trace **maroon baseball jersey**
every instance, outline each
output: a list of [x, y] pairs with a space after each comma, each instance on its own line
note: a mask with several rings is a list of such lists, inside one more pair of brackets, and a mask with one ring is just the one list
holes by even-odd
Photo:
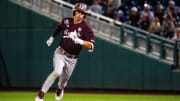
[[59, 46], [63, 48], [64, 50], [70, 54], [76, 55], [80, 55], [79, 54], [82, 48], [82, 46], [78, 44], [77, 43], [76, 45], [72, 39], [67, 37], [70, 33], [71, 32], [72, 32], [76, 30], [77, 34], [77, 35], [80, 39], [92, 42], [94, 42], [94, 34], [91, 28], [89, 27], [85, 21], [82, 22], [78, 24], [74, 24], [73, 22], [73, 18], [64, 18], [61, 22], [57, 27], [55, 31], [52, 36], [55, 37], [56, 37], [56, 35], [62, 31], [63, 31], [63, 34], [61, 39], [59, 43]]

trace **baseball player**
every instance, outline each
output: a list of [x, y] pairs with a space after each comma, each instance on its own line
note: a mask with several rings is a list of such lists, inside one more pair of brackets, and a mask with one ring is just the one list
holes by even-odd
[[82, 48], [83, 47], [87, 48], [88, 51], [91, 52], [94, 50], [94, 34], [92, 30], [87, 24], [84, 20], [85, 16], [86, 16], [87, 6], [87, 5], [81, 2], [77, 3], [76, 3], [73, 9], [73, 17], [71, 18], [63, 18], [60, 24], [59, 24], [54, 32], [47, 41], [47, 45], [49, 46], [53, 43], [54, 39], [57, 35], [59, 33], [62, 31], [63, 33], [60, 41], [59, 44], [54, 53], [53, 60], [53, 65], [54, 69], [53, 70], [49, 75], [43, 85], [41, 89], [35, 99], [35, 101], [43, 101], [44, 96], [52, 85], [57, 77], [59, 77], [59, 80], [57, 89], [55, 95], [55, 99], [57, 100], [61, 100], [63, 96], [64, 92], [64, 88], [65, 88], [72, 73], [74, 69], [78, 59], [80, 52]]

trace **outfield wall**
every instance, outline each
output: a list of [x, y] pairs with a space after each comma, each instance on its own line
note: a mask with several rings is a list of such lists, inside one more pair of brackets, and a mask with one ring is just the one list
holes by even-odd
[[[52, 47], [47, 47], [46, 41], [58, 23], [50, 19], [23, 8], [14, 4], [10, 3], [6, 0], [0, 0], [0, 9], [1, 13], [0, 26], [0, 84], [1, 87], [40, 87], [46, 78], [48, 74], [52, 71], [52, 60], [53, 52], [56, 47], [58, 40], [53, 43]], [[180, 72], [176, 72], [171, 70], [171, 65], [169, 64], [153, 58], [147, 55], [145, 55], [136, 52], [123, 46], [116, 45], [100, 38], [96, 36], [95, 51], [90, 54], [84, 49], [74, 72], [68, 84], [68, 88], [86, 88], [109, 89], [118, 89], [141, 90], [161, 90], [176, 91], [180, 91]]]

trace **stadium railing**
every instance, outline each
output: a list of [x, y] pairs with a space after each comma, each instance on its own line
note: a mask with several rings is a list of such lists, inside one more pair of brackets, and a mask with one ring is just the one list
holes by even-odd
[[[169, 40], [165, 38], [156, 35], [140, 29], [136, 27], [131, 26], [127, 24], [119, 22], [99, 14], [92, 12], [89, 10], [87, 13], [86, 20], [91, 26], [95, 32], [95, 35], [109, 41], [113, 42], [113, 43], [122, 45], [129, 48], [134, 49], [134, 50], [153, 57], [157, 59], [160, 59], [171, 64], [174, 68], [179, 69], [180, 69], [180, 58], [179, 60], [180, 52], [180, 41], [178, 40]], [[40, 13], [53, 19], [54, 20], [58, 21], [64, 17], [71, 16], [72, 16], [72, 11], [73, 5], [62, 0], [8, 0], [10, 1], [18, 4], [34, 11]]]

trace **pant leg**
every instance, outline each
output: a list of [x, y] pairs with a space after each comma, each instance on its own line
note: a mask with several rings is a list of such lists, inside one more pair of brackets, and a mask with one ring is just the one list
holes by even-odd
[[55, 51], [53, 59], [53, 65], [55, 73], [59, 76], [61, 76], [63, 69], [65, 65], [65, 58], [64, 60], [65, 56], [64, 55], [59, 53], [58, 51], [58, 47]]
[[54, 82], [57, 77], [58, 76], [62, 75], [62, 71], [65, 64], [64, 60], [64, 56], [61, 54], [57, 53], [57, 48], [54, 53], [53, 62], [54, 69], [52, 73], [48, 76], [41, 89], [41, 92], [42, 90], [45, 94], [47, 92]]
[[42, 90], [45, 94], [47, 92], [54, 82], [57, 77], [56, 73], [54, 71], [52, 72], [51, 72], [45, 81], [41, 89], [41, 92]]
[[60, 89], [65, 88], [67, 86], [68, 80], [69, 80], [76, 65], [77, 61], [77, 59], [71, 59], [66, 57], [65, 60], [65, 66], [64, 66], [62, 74], [59, 79], [58, 85]]

